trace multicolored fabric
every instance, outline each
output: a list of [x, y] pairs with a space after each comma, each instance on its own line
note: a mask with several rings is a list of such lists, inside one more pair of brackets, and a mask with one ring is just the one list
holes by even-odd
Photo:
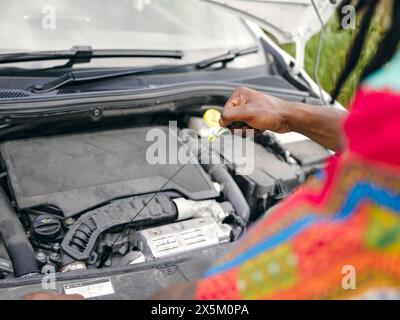
[[271, 213], [249, 230], [246, 236], [232, 250], [207, 272], [206, 277], [197, 284], [196, 299], [293, 299], [400, 298], [400, 64], [400, 52], [390, 64], [367, 79], [359, 89], [343, 128], [347, 142], [346, 150], [329, 160], [325, 170], [313, 177]]

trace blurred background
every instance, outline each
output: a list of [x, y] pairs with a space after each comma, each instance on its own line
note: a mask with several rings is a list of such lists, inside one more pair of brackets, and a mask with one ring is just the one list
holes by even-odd
[[[322, 85], [325, 90], [330, 93], [334, 86], [336, 80], [345, 63], [346, 55], [351, 44], [353, 37], [357, 32], [357, 30], [343, 30], [340, 26], [337, 15], [335, 15], [326, 26], [321, 56], [319, 71], [319, 77]], [[384, 14], [390, 5], [390, 1], [383, 1], [379, 9], [379, 15], [377, 15], [373, 24], [369, 31], [369, 37], [366, 45], [362, 52], [357, 70], [354, 72], [345, 85], [339, 98], [340, 103], [346, 107], [350, 104], [356, 88], [359, 82], [360, 74], [363, 68], [369, 60], [377, 45], [377, 41], [384, 31], [387, 23], [388, 16]], [[316, 35], [308, 41], [305, 56], [305, 68], [309, 75], [313, 77], [314, 65], [316, 55], [318, 40], [318, 35]], [[294, 45], [289, 44], [282, 46], [289, 54], [294, 55]], [[357, 17], [357, 26], [360, 22], [362, 17]]]

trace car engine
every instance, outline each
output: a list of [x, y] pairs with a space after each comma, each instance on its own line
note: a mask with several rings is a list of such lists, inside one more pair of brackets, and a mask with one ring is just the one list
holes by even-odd
[[[177, 129], [173, 130], [161, 120], [140, 126], [105, 130], [94, 130], [11, 140], [1, 143], [0, 234], [0, 278], [10, 278], [45, 272], [50, 269], [60, 272], [124, 266], [178, 255], [237, 240], [248, 226], [264, 214], [317, 169], [329, 155], [329, 151], [307, 139], [283, 143], [269, 132], [249, 139], [227, 134], [220, 137], [220, 141], [226, 140], [221, 149], [213, 146], [201, 148], [199, 142], [206, 134], [201, 126], [201, 116], [182, 114], [176, 117]], [[169, 156], [173, 147], [193, 156], [187, 164], [177, 163], [151, 164], [145, 156], [154, 141], [148, 140], [149, 129], [176, 138], [176, 146], [171, 145], [175, 140], [167, 138], [165, 152]], [[228, 151], [229, 141], [250, 141], [254, 154], [251, 159], [255, 169], [245, 175], [239, 169], [245, 160], [242, 155]], [[195, 130], [195, 135], [188, 133], [188, 129]], [[203, 162], [205, 156], [213, 161]]]

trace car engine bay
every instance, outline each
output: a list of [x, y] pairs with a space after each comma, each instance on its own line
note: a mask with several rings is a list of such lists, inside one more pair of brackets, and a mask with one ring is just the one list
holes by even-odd
[[[92, 128], [58, 134], [10, 139], [0, 144], [1, 163], [0, 184], [0, 279], [10, 279], [48, 272], [67, 272], [132, 265], [191, 252], [237, 240], [248, 226], [262, 216], [321, 166], [330, 152], [307, 138], [285, 143], [269, 132], [252, 138], [254, 169], [251, 173], [243, 174], [238, 169], [243, 161], [242, 156], [224, 149], [192, 147], [205, 135], [198, 126], [202, 119], [200, 113], [187, 111], [176, 114], [163, 114], [136, 120], [134, 124], [109, 128]], [[154, 129], [177, 137], [177, 148], [196, 156], [187, 163], [150, 164], [145, 156], [154, 141], [150, 141], [147, 132]], [[203, 156], [224, 161], [203, 163]], [[165, 153], [170, 154], [172, 140], [167, 140]], [[170, 121], [176, 124], [176, 130], [171, 130]], [[188, 134], [187, 129], [196, 131], [196, 135]], [[235, 140], [251, 139], [234, 136]], [[230, 133], [219, 137], [226, 140]]]

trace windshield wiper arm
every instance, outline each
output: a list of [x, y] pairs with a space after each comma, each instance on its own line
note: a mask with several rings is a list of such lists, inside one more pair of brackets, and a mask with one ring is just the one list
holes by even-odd
[[197, 63], [196, 65], [198, 69], [204, 69], [218, 63], [222, 63], [224, 65], [234, 60], [238, 57], [256, 53], [258, 52], [258, 48], [257, 46], [253, 46], [251, 47], [240, 49], [233, 49], [229, 51], [225, 54], [210, 58], [203, 60], [202, 61]]
[[234, 49], [230, 50], [225, 54], [202, 60], [196, 63], [180, 65], [168, 66], [169, 65], [141, 68], [129, 69], [113, 71], [108, 70], [98, 71], [74, 71], [68, 72], [57, 78], [46, 83], [33, 85], [31, 89], [33, 92], [40, 93], [49, 92], [60, 88], [66, 85], [71, 84], [109, 79], [126, 76], [153, 73], [187, 71], [187, 72], [192, 71], [205, 69], [215, 64], [220, 63], [225, 65], [238, 57], [259, 52], [257, 46], [252, 46], [252, 47], [241, 49]]
[[0, 54], [0, 64], [40, 61], [61, 60], [69, 59], [68, 66], [78, 63], [85, 63], [90, 62], [92, 58], [131, 58], [129, 57], [138, 58], [158, 58], [183, 59], [183, 52], [178, 50], [138, 50], [122, 49], [118, 50], [112, 49], [94, 50], [89, 46], [73, 46], [70, 50], [56, 51], [43, 51], [19, 53], [4, 54]]

